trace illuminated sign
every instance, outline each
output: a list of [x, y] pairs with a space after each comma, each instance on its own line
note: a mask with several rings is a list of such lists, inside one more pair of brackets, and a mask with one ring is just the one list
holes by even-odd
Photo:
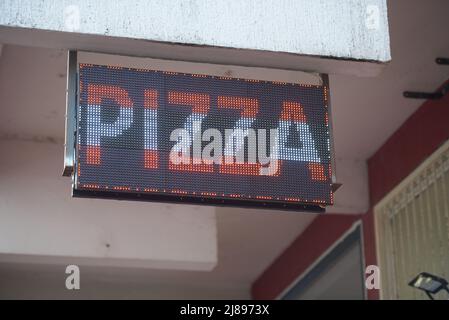
[[328, 98], [328, 87], [321, 83], [315, 84], [289, 83], [169, 71], [94, 63], [77, 62], [77, 87], [74, 152], [74, 196], [85, 196], [166, 201], [184, 201], [197, 203], [248, 206], [274, 207], [303, 210], [319, 209], [332, 203], [332, 174]]

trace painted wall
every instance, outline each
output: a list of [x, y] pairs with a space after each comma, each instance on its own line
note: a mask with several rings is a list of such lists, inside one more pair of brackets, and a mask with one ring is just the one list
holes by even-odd
[[[195, 277], [195, 273], [190, 272], [183, 277], [179, 277], [179, 271], [163, 271], [162, 279], [158, 279], [153, 271], [142, 269], [105, 268], [104, 266], [80, 266], [80, 290], [67, 290], [64, 285], [66, 280], [65, 265], [58, 264], [8, 263], [0, 263], [0, 299], [7, 299], [145, 299], [250, 299], [249, 289], [234, 285], [222, 286], [211, 281], [207, 286], [189, 280], [189, 275]], [[175, 281], [167, 281], [167, 276], [176, 279]]]
[[211, 270], [217, 264], [217, 242], [215, 209], [210, 207], [186, 206], [168, 204], [164, 205], [151, 203], [110, 201], [94, 199], [71, 199], [71, 179], [61, 176], [63, 151], [63, 146], [59, 143], [12, 140], [0, 140], [0, 228], [0, 261], [7, 262], [56, 263], [127, 267], [192, 270]]
[[385, 62], [390, 60], [389, 39], [386, 0], [365, 0], [361, 1], [345, 0], [285, 0], [215, 1], [212, 6], [208, 0], [175, 1], [147, 0], [112, 1], [108, 0], [64, 0], [6, 0], [0, 2], [0, 25], [4, 26], [81, 33], [123, 38], [139, 39], [170, 43], [258, 50], [341, 58], [369, 60]]

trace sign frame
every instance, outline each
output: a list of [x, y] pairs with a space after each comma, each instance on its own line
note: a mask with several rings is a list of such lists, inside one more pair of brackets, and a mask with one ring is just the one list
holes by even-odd
[[325, 74], [267, 68], [249, 67], [192, 62], [157, 59], [144, 57], [135, 57], [68, 50], [67, 69], [66, 117], [66, 125], [64, 163], [63, 176], [72, 177], [72, 197], [124, 200], [132, 200], [181, 203], [183, 204], [225, 206], [235, 207], [275, 209], [294, 211], [325, 212], [325, 206], [306, 203], [279, 201], [271, 201], [241, 198], [231, 199], [161, 193], [149, 193], [91, 190], [77, 189], [76, 160], [76, 139], [78, 124], [77, 118], [79, 102], [78, 84], [79, 80], [79, 64], [93, 64], [132, 68], [205, 75], [234, 78], [316, 85], [324, 85], [327, 89], [327, 106], [329, 114], [329, 125], [330, 163], [332, 174], [332, 194], [336, 190], [335, 157], [334, 143], [332, 132], [332, 122], [329, 83], [329, 76]]

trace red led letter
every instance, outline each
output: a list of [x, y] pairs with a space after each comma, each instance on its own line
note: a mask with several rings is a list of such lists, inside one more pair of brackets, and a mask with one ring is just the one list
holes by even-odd
[[[185, 123], [184, 128], [189, 131], [190, 139], [190, 146], [194, 145], [196, 131], [195, 133], [193, 129], [198, 122], [200, 127], [199, 134], [199, 141], [201, 141], [201, 123], [210, 109], [210, 98], [208, 94], [181, 92], [168, 92], [168, 103], [187, 106], [192, 106], [192, 114], [187, 119]], [[213, 172], [213, 163], [207, 163], [200, 158], [199, 159], [195, 159], [188, 155], [183, 154], [182, 157], [187, 157], [180, 163], [173, 163], [169, 159], [169, 169], [172, 170], [186, 171], [201, 172]], [[199, 153], [201, 156], [201, 149]]]
[[[235, 109], [240, 110], [241, 118], [236, 123], [234, 130], [239, 130], [243, 133], [250, 128], [256, 117], [259, 107], [258, 100], [253, 98], [241, 97], [218, 96], [217, 103], [218, 107], [221, 108]], [[261, 166], [259, 163], [236, 163], [236, 149], [244, 148], [244, 137], [240, 140], [241, 145], [234, 144], [235, 137], [231, 136], [229, 141], [225, 141], [224, 163], [220, 165], [220, 173], [240, 175], [259, 175]]]

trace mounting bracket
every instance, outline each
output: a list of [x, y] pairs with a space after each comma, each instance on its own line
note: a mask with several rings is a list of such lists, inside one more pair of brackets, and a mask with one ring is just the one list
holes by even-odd
[[[402, 95], [406, 98], [421, 99], [436, 100], [441, 99], [448, 91], [449, 93], [449, 83], [447, 83], [444, 85], [438, 90], [434, 92], [430, 92], [408, 91], [404, 91]], [[437, 58], [436, 58], [435, 62], [440, 65], [449, 65], [449, 58], [445, 58], [439, 57]]]

